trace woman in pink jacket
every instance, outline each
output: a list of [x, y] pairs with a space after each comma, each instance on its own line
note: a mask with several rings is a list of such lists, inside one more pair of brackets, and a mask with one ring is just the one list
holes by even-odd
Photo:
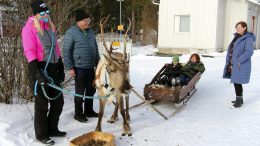
[[[29, 72], [32, 83], [35, 89], [31, 91], [37, 92], [37, 95], [35, 95], [35, 110], [34, 123], [36, 140], [41, 143], [50, 145], [54, 145], [56, 143], [49, 137], [55, 136], [62, 137], [66, 135], [66, 132], [59, 131], [58, 126], [59, 118], [62, 111], [63, 106], [64, 102], [63, 95], [58, 91], [46, 85], [51, 82], [48, 77], [52, 77], [54, 85], [60, 86], [60, 83], [64, 81], [64, 69], [59, 46], [57, 42], [57, 38], [55, 32], [55, 26], [51, 21], [49, 16], [50, 12], [45, 3], [40, 0], [38, 0], [30, 4], [34, 15], [30, 17], [22, 30], [22, 39], [23, 43], [24, 53], [28, 61]], [[53, 98], [58, 95], [60, 96], [54, 99], [56, 100], [50, 100], [49, 98]], [[46, 69], [45, 68], [49, 59], [49, 63]], [[41, 87], [45, 87], [43, 91]], [[43, 93], [47, 94], [48, 99], [45, 94]]]

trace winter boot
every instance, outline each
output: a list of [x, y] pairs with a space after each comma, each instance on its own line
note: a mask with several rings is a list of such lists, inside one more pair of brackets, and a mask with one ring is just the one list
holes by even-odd
[[84, 104], [84, 115], [88, 117], [98, 117], [98, 113], [96, 113], [93, 109], [93, 99], [85, 99]]
[[[234, 100], [230, 102], [234, 104], [235, 102], [236, 104], [236, 100]], [[242, 100], [241, 104], [243, 105], [243, 97]]]
[[243, 101], [243, 97], [242, 96], [238, 96], [237, 95], [236, 100], [233, 106], [234, 108], [238, 108], [242, 106]]
[[83, 113], [82, 114], [76, 115], [74, 115], [74, 119], [82, 123], [86, 123], [88, 120]]
[[176, 84], [176, 79], [174, 78], [172, 78], [171, 83], [171, 84], [173, 88]]
[[65, 137], [67, 133], [63, 131], [55, 130], [57, 131], [50, 132], [49, 136], [50, 134], [50, 137]]
[[176, 86], [180, 86], [181, 84], [180, 78], [178, 77], [176, 77]]
[[55, 142], [51, 139], [48, 137], [47, 138], [41, 139], [37, 139], [36, 141], [46, 145], [47, 146], [55, 145]]

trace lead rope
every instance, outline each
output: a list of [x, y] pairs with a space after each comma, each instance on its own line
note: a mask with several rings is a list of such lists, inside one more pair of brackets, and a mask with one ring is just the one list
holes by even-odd
[[[54, 100], [59, 98], [62, 93], [64, 93], [75, 96], [80, 97], [84, 99], [86, 98], [90, 99], [94, 99], [105, 98], [109, 97], [108, 95], [106, 96], [86, 96], [78, 94], [75, 94], [58, 86], [54, 84], [54, 80], [49, 76], [48, 75], [47, 68], [51, 58], [54, 46], [54, 42], [53, 37], [54, 39], [53, 35], [54, 35], [52, 31], [51, 32], [51, 39], [52, 43], [51, 47], [50, 54], [47, 61], [43, 71], [44, 76], [51, 82], [46, 84], [48, 85], [48, 86], [53, 88], [61, 92], [53, 98], [50, 98], [47, 94], [44, 87], [43, 83], [41, 84], [41, 88], [45, 97], [49, 100]], [[36, 80], [34, 87], [34, 95], [37, 96], [37, 88], [38, 80]]]

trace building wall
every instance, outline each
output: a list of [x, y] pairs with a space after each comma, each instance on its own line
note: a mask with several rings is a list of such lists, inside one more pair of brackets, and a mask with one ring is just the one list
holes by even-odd
[[[233, 38], [233, 34], [235, 33], [235, 24], [240, 21], [244, 21], [248, 23], [251, 16], [255, 15], [255, 21], [254, 32], [257, 38], [256, 43], [256, 48], [259, 49], [260, 47], [260, 4], [246, 0], [198, 0], [194, 1], [188, 0], [164, 0], [160, 2], [159, 22], [159, 26], [158, 43], [159, 52], [166, 53], [189, 53], [193, 52], [204, 53], [209, 53], [215, 51], [225, 51]], [[179, 34], [175, 33], [175, 24], [174, 15], [190, 15], [190, 33], [183, 33]], [[254, 10], [253, 14], [252, 14], [252, 10]]]
[[227, 49], [229, 44], [232, 40], [233, 38], [233, 34], [235, 31], [235, 27], [236, 23], [240, 21], [244, 21], [247, 22], [247, 17], [248, 5], [248, 1], [246, 0], [227, 0], [226, 8], [225, 33], [224, 50], [226, 50]]
[[[182, 49], [191, 50], [197, 49], [203, 52], [203, 50], [207, 52], [215, 51], [216, 46], [219, 46], [216, 41], [217, 34], [216, 30], [217, 26], [221, 26], [221, 24], [217, 24], [218, 10], [218, 0], [164, 0], [160, 2], [159, 23], [158, 46], [159, 50], [172, 49], [178, 50]], [[190, 33], [176, 34], [174, 30], [175, 26], [174, 21], [174, 15], [190, 15]], [[221, 42], [221, 40], [218, 41]]]
[[[258, 50], [260, 47], [260, 3], [255, 3], [255, 1], [253, 1], [248, 3], [248, 16], [247, 20], [249, 23], [248, 22], [249, 27], [249, 31], [252, 31], [253, 28], [253, 32], [256, 36], [256, 41], [255, 46]], [[253, 22], [254, 20], [254, 30], [253, 27]], [[254, 19], [253, 21], [252, 18], [254, 15]], [[249, 22], [250, 21], [252, 22]]]
[[257, 18], [256, 16], [257, 20], [257, 24], [256, 27], [257, 25], [256, 38], [256, 48], [259, 49], [260, 49], [260, 6], [258, 6]]
[[220, 52], [224, 50], [224, 44], [225, 28], [225, 24], [226, 12], [227, 0], [219, 0], [218, 3], [217, 19], [216, 36], [216, 42], [215, 51]]

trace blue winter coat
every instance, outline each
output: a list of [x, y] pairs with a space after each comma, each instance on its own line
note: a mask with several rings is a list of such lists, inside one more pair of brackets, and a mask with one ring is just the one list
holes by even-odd
[[[251, 57], [253, 54], [254, 49], [253, 44], [256, 39], [254, 34], [249, 32], [245, 32], [247, 33], [245, 34], [236, 40], [234, 43], [231, 63], [232, 61], [232, 67], [231, 76], [228, 75], [227, 68], [228, 65], [230, 60], [230, 44], [227, 51], [226, 61], [226, 64], [224, 69], [223, 78], [231, 79], [231, 81], [232, 83], [243, 84], [249, 83], [251, 71]], [[236, 32], [234, 35], [238, 35]]]
[[77, 25], [72, 27], [66, 31], [64, 39], [63, 56], [64, 54], [64, 64], [67, 70], [75, 67], [77, 68], [90, 69], [96, 67], [100, 58], [98, 50], [98, 46], [96, 40], [95, 35], [92, 29], [88, 29], [84, 31], [82, 31]]

